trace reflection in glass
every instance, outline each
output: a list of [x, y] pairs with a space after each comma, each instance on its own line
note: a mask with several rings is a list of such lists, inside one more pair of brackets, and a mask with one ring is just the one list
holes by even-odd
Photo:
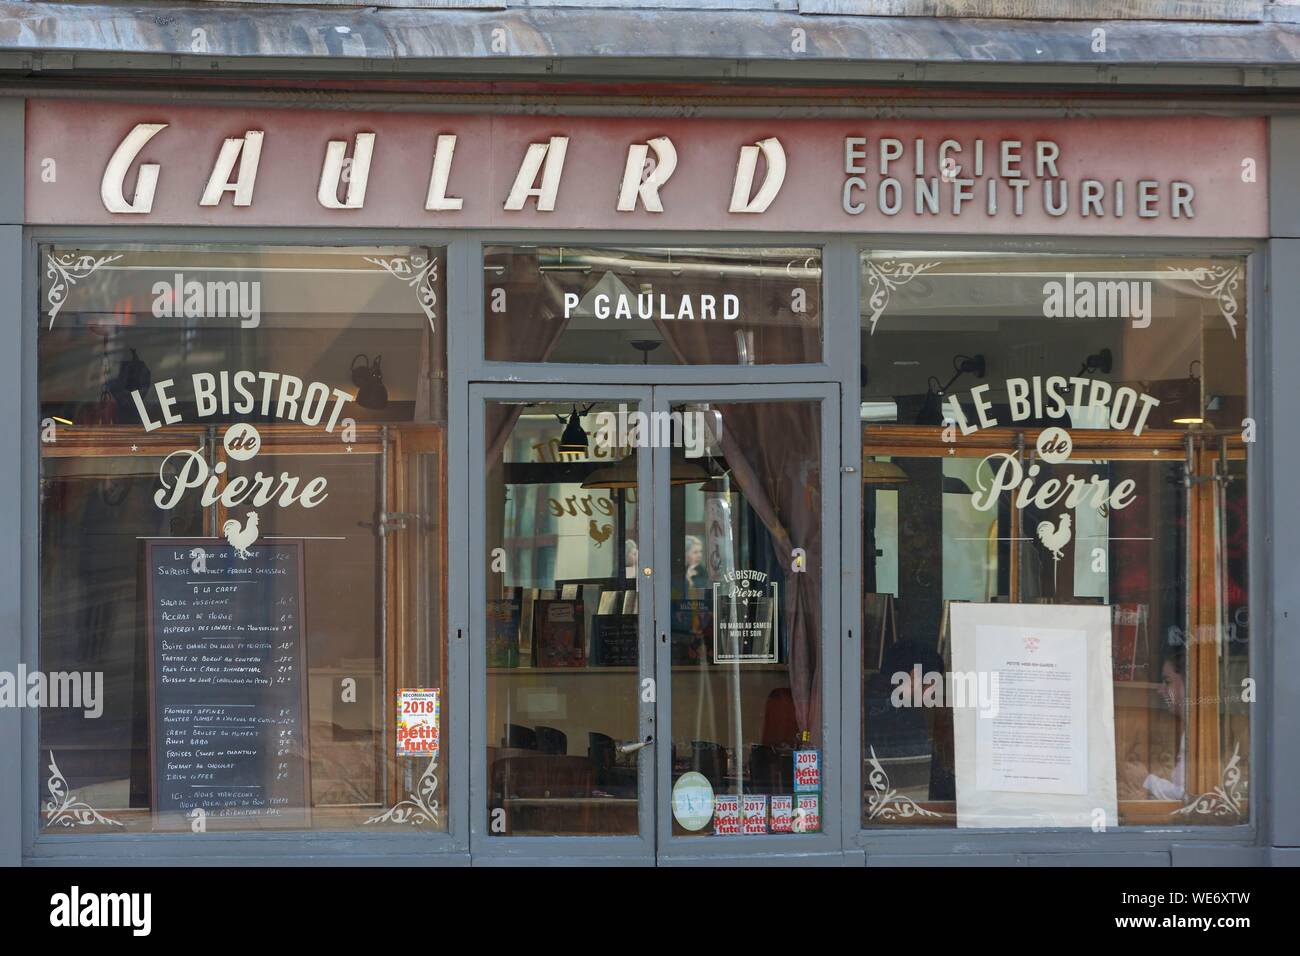
[[490, 832], [495, 836], [565, 834], [635, 834], [638, 830], [638, 755], [619, 750], [639, 738], [640, 528], [635, 450], [594, 441], [599, 415], [621, 411], [616, 403], [487, 403], [486, 566], [487, 765]]
[[617, 248], [490, 246], [484, 252], [484, 282], [486, 359], [494, 361], [612, 364], [753, 365], [821, 362], [821, 251], [813, 248]]
[[[674, 482], [671, 492], [672, 592], [672, 782], [692, 772], [704, 776], [718, 800], [711, 823], [692, 831], [673, 821], [676, 835], [811, 833], [821, 830], [821, 440], [819, 403], [809, 401], [676, 405], [672, 413], [698, 417], [708, 441], [694, 459], [674, 449], [674, 474], [691, 464], [703, 474]], [[796, 789], [796, 765], [804, 769]]]
[[[406, 689], [438, 690], [441, 705], [428, 722], [438, 727], [447, 702], [443, 678], [445, 578], [445, 362], [442, 251], [415, 247], [336, 248], [126, 244], [94, 249], [44, 246], [38, 348], [41, 413], [41, 666], [47, 670], [104, 673], [103, 715], [89, 720], [77, 709], [45, 709], [40, 723], [42, 824], [48, 832], [190, 830], [200, 809], [207, 831], [275, 828], [445, 830], [445, 772], [432, 733], [418, 755], [398, 753], [397, 694]], [[275, 605], [242, 596], [232, 605], [215, 596], [213, 573], [237, 569], [241, 587], [260, 574], [272, 581], [277, 554], [301, 554], [301, 611], [291, 574], [271, 591]], [[168, 725], [152, 705], [163, 685], [196, 708], [219, 707], [225, 724]], [[283, 785], [286, 776], [300, 779], [290, 798], [258, 796]], [[66, 809], [80, 804], [96, 811], [80, 818]], [[76, 263], [76, 282], [59, 279]], [[159, 800], [160, 780], [172, 790]]]
[[[1249, 730], [1240, 690], [1247, 660], [1245, 458], [1240, 426], [1246, 411], [1244, 265], [1241, 261], [1108, 256], [885, 252], [863, 256], [862, 363], [864, 646], [863, 701], [863, 825], [957, 825], [951, 706], [899, 706], [931, 672], [941, 679], [951, 668], [950, 612], [954, 602], [1107, 605], [1111, 621], [1116, 783], [1120, 824], [1233, 823], [1248, 820]], [[1224, 280], [1215, 293], [1201, 282], [1210, 273]]]

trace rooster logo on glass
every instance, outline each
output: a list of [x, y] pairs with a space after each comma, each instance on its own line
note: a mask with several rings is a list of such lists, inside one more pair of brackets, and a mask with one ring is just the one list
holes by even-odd
[[[1110, 478], [1094, 474], [1085, 479], [1069, 473], [1037, 483], [1044, 466], [1034, 461], [1026, 467], [1017, 453], [996, 452], [985, 457], [976, 472], [976, 489], [971, 496], [971, 505], [980, 512], [995, 509], [1002, 494], [1010, 493], [1012, 506], [1022, 511], [1031, 507], [1043, 513], [1058, 505], [1064, 509], [1055, 520], [1040, 520], [1034, 528], [1036, 538], [1055, 563], [1060, 563], [1073, 537], [1072, 512], [1084, 505], [1105, 514], [1128, 507], [1136, 499], [1134, 479], [1125, 478], [1112, 486]], [[1141, 435], [1159, 400], [1127, 386], [1116, 387], [1107, 382], [1076, 375], [1006, 379], [1007, 406], [1011, 423], [1048, 420], [1065, 420], [1088, 427], [1121, 431], [1131, 428], [1135, 438]], [[991, 385], [984, 384], [971, 388], [966, 405], [974, 411], [971, 422], [960, 398], [955, 396], [944, 403], [944, 441], [955, 441], [957, 428], [963, 436], [1000, 425], [993, 413], [993, 402], [985, 396]], [[1041, 430], [1036, 442], [1037, 458], [1049, 466], [1063, 465], [1070, 460], [1074, 445], [1069, 431], [1058, 424]]]

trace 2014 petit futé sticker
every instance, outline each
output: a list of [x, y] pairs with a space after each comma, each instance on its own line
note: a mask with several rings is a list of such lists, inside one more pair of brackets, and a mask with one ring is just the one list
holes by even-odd
[[788, 833], [793, 832], [793, 816], [794, 798], [790, 795], [771, 795], [770, 800], [771, 833]]
[[397, 696], [396, 756], [436, 756], [440, 746], [440, 693], [438, 688], [400, 689]]

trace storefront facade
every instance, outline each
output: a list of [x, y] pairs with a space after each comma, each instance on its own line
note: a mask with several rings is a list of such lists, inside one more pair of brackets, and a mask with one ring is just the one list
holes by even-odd
[[1004, 87], [977, 104], [940, 85], [898, 107], [829, 104], [814, 91], [772, 92], [741, 106], [736, 88], [632, 89], [474, 90], [446, 82], [426, 100], [373, 85], [309, 105], [324, 68], [304, 58], [284, 97], [237, 88], [161, 97], [123, 72], [105, 90], [14, 87], [0, 104], [0, 133], [14, 174], [0, 190], [11, 339], [3, 523], [19, 546], [4, 576], [6, 705], [0, 843], [6, 863], [686, 864], [727, 862], [1240, 865], [1294, 862], [1300, 831], [1289, 684], [1300, 581], [1283, 548], [1295, 523], [1281, 490], [1296, 462], [1287, 358], [1300, 352], [1289, 304], [1300, 258], [1300, 209], [1287, 186], [1300, 134], [1288, 106], [1114, 101], [1084, 87], [1085, 110]]

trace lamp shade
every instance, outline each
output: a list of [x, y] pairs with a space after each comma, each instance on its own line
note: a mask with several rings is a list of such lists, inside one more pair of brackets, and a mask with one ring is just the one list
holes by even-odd
[[588, 435], [581, 425], [576, 407], [574, 407], [561, 436], [558, 451], [562, 454], [586, 454], [588, 450]]
[[674, 448], [670, 457], [670, 484], [675, 485], [680, 485], [700, 483], [711, 480], [714, 476], [698, 461], [688, 459], [682, 449]]
[[1166, 392], [1162, 403], [1173, 425], [1190, 426], [1205, 424], [1205, 414], [1202, 405], [1201, 380], [1190, 375], [1188, 378], [1171, 382], [1162, 391]]
[[[636, 487], [638, 478], [638, 453], [634, 450], [618, 462], [596, 469], [582, 484], [582, 489], [623, 489]], [[673, 486], [701, 483], [714, 478], [703, 465], [686, 458], [683, 451], [673, 448], [670, 458], [670, 482]]]
[[884, 485], [905, 483], [910, 480], [908, 475], [900, 466], [893, 462], [884, 462], [865, 457], [862, 468], [862, 479], [865, 484], [873, 484]]
[[592, 472], [582, 484], [582, 489], [608, 489], [612, 490], [636, 488], [638, 480], [638, 465], [637, 452], [633, 451], [615, 463], [601, 467]]
[[[388, 393], [382, 377], [381, 356], [376, 356], [372, 362], [364, 353], [354, 357], [351, 369], [351, 380], [358, 390], [356, 400], [361, 407], [369, 409], [384, 409], [388, 403]], [[362, 360], [361, 364], [356, 363], [358, 359]]]

